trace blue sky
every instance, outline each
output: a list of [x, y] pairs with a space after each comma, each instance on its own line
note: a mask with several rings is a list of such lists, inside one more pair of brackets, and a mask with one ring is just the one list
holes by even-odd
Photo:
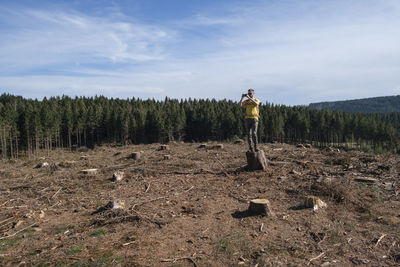
[[44, 97], [61, 95], [80, 96], [102, 95], [122, 98], [133, 97], [162, 99], [166, 96], [174, 98], [209, 98], [239, 100], [241, 94], [249, 88], [255, 88], [257, 98], [264, 102], [293, 105], [322, 101], [340, 100], [400, 94], [400, 0], [300, 0], [251, 0], [247, 1], [229, 0], [151, 0], [35, 1], [1, 0], [0, 5], [0, 92], [40, 99]]

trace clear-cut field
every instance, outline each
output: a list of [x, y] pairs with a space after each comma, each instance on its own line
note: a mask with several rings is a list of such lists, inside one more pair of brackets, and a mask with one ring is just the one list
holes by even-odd
[[[399, 183], [400, 157], [396, 155], [373, 155], [355, 151], [347, 152], [335, 150], [297, 147], [283, 144], [265, 144], [261, 146], [269, 163], [266, 171], [246, 171], [246, 144], [226, 144], [217, 150], [214, 143], [201, 148], [195, 143], [169, 143], [169, 150], [160, 150], [160, 144], [127, 146], [103, 146], [90, 150], [73, 151], [55, 150], [45, 157], [23, 158], [0, 162], [0, 266], [139, 266], [233, 266], [239, 264], [243, 266], [297, 266], [311, 265], [336, 266], [362, 265], [375, 266], [391, 266], [400, 264], [400, 187]], [[248, 212], [249, 200], [268, 199], [275, 216], [256, 216]], [[315, 210], [303, 206], [305, 196], [317, 196], [328, 206]], [[118, 182], [112, 177], [116, 171], [124, 172], [124, 178]], [[138, 160], [129, 156], [134, 152], [141, 152]], [[48, 166], [35, 168], [40, 162], [49, 162]], [[95, 173], [87, 174], [81, 170], [98, 169]], [[109, 202], [118, 204], [108, 208]]]

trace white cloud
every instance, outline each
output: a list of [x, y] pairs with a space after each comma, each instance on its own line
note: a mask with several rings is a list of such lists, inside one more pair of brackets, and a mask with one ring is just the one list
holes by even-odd
[[64, 64], [68, 65], [74, 62], [80, 62], [88, 64], [98, 63], [135, 62], [159, 60], [165, 57], [165, 51], [163, 51], [163, 43], [168, 41], [174, 33], [167, 32], [160, 27], [130, 23], [125, 21], [110, 21], [106, 18], [92, 17], [77, 13], [38, 11], [29, 10], [23, 11], [25, 28], [21, 28], [3, 35], [3, 44], [0, 52], [2, 67], [8, 70], [20, 71], [29, 70], [43, 66], [44, 67], [56, 64], [58, 68]]

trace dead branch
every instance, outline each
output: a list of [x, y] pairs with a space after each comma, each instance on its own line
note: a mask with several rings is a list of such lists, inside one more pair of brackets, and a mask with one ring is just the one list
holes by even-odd
[[188, 192], [195, 187], [193, 186], [190, 187], [190, 188], [184, 191], [184, 192]]
[[0, 236], [0, 240], [15, 236], [17, 234], [35, 225], [37, 223], [33, 223], [35, 224], [32, 224], [12, 234], [7, 236], [1, 237]]
[[224, 173], [227, 177], [232, 178], [227, 172], [225, 167], [222, 163], [218, 158], [216, 155], [215, 158], [217, 161], [222, 167]]
[[12, 217], [8, 218], [0, 222], [0, 224], [1, 224], [9, 220], [14, 218], [15, 217]]
[[7, 207], [3, 207], [7, 209], [20, 208], [25, 208], [29, 206], [26, 205], [20, 205], [22, 206], [17, 206]]
[[55, 194], [52, 195], [54, 196], [50, 197], [53, 199], [61, 190], [62, 188], [61, 186]]
[[162, 225], [166, 224], [162, 222], [161, 222], [151, 219], [148, 217], [134, 210], [131, 210], [134, 212], [141, 218], [146, 220], [159, 226], [159, 228], [162, 228]]
[[378, 245], [381, 241], [386, 235], [387, 234], [382, 234], [380, 238], [379, 238], [374, 246], [375, 247], [379, 246]]
[[182, 258], [166, 259], [161, 259], [161, 262], [171, 262], [172, 264], [179, 260], [188, 260], [193, 263], [194, 266], [196, 267], [197, 265], [193, 259], [194, 258], [188, 257], [180, 257]]
[[151, 182], [148, 182], [150, 183], [146, 186], [145, 193], [147, 193], [148, 192], [150, 188]]
[[1, 203], [0, 207], [3, 206], [9, 202], [14, 200], [15, 199], [10, 199], [8, 200], [2, 204]]
[[163, 199], [167, 197], [159, 197], [154, 199], [153, 199], [139, 203], [134, 204], [131, 209], [133, 210], [135, 207], [143, 205], [149, 203], [156, 201], [160, 199]]
[[311, 264], [311, 262], [320, 258], [326, 253], [324, 252], [321, 253], [321, 254], [316, 257], [313, 258], [309, 260], [309, 261], [307, 265], [307, 266]]

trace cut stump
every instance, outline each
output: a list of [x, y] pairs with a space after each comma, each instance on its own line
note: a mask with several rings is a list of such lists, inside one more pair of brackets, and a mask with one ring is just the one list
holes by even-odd
[[223, 144], [216, 144], [215, 147], [217, 149], [223, 149], [224, 148]]
[[269, 200], [265, 199], [254, 199], [250, 201], [250, 205], [249, 206], [248, 211], [253, 214], [268, 216], [274, 216], [274, 214], [271, 208], [271, 206]]
[[122, 180], [124, 176], [124, 172], [120, 171], [115, 171], [117, 172], [113, 173], [113, 177], [112, 178], [113, 181], [120, 181]]
[[319, 198], [315, 196], [306, 196], [304, 200], [303, 206], [306, 208], [313, 208], [315, 210], [322, 208], [327, 207], [327, 204], [324, 202]]
[[167, 145], [161, 145], [159, 148], [159, 150], [169, 150], [169, 146]]
[[37, 168], [42, 168], [50, 166], [49, 165], [49, 163], [47, 162], [42, 162], [38, 164], [34, 167]]
[[125, 201], [123, 200], [113, 200], [115, 201], [111, 201], [103, 208], [108, 209], [124, 209], [125, 207]]
[[267, 166], [267, 162], [265, 156], [264, 151], [260, 150], [261, 151], [253, 152], [249, 152], [251, 151], [246, 152], [247, 162], [249, 170], [266, 170]]
[[140, 159], [140, 152], [134, 152], [130, 154], [129, 157], [130, 158], [131, 158], [135, 160], [136, 160]]

